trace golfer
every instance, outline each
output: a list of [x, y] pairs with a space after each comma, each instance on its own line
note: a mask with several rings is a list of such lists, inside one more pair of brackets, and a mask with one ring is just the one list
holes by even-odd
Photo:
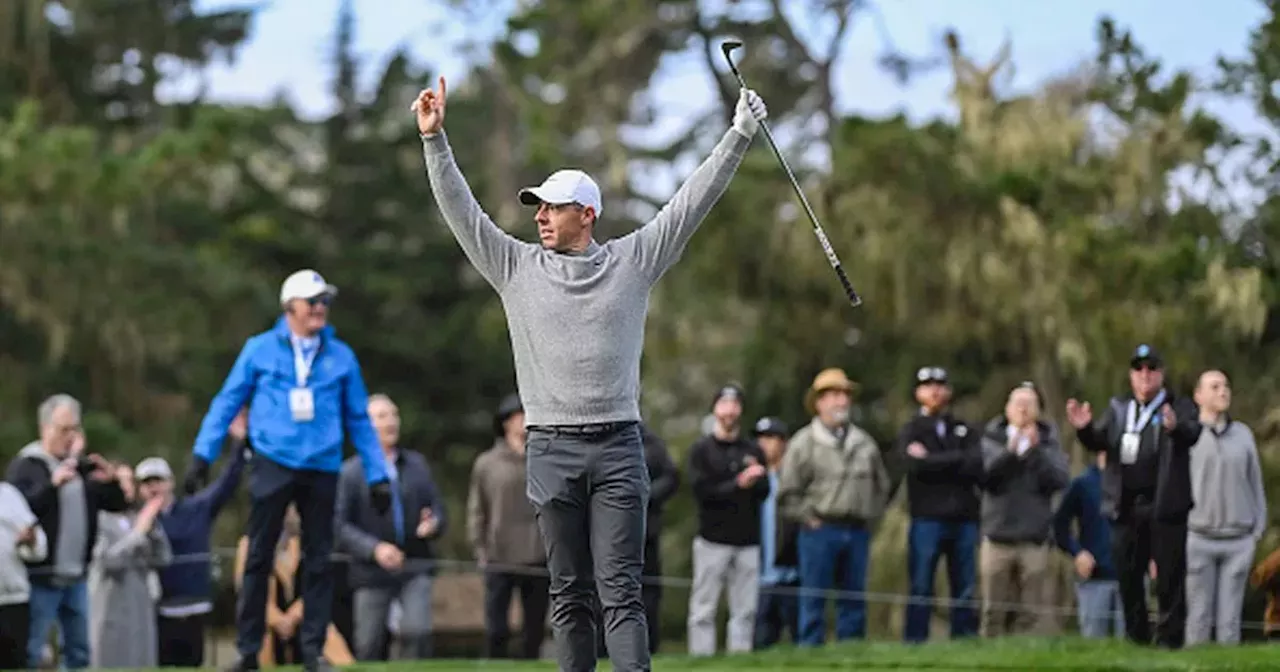
[[519, 191], [520, 203], [535, 207], [540, 246], [517, 240], [495, 225], [477, 203], [454, 160], [443, 128], [446, 106], [445, 79], [441, 77], [438, 90], [423, 90], [413, 105], [424, 144], [426, 170], [437, 205], [468, 259], [497, 291], [506, 310], [519, 390], [526, 414], [527, 493], [535, 509], [548, 555], [553, 630], [562, 671], [595, 670], [596, 640], [593, 613], [593, 579], [602, 605], [606, 647], [614, 669], [626, 672], [651, 669], [641, 585], [649, 480], [639, 425], [640, 360], [649, 295], [655, 283], [679, 258], [689, 239], [727, 187], [767, 111], [761, 99], [751, 90], [741, 90], [732, 124], [708, 157], [653, 220], [626, 236], [600, 244], [593, 240], [594, 225], [602, 212], [601, 194], [595, 182], [581, 170], [557, 170], [540, 185]]
[[386, 512], [392, 502], [388, 474], [380, 444], [367, 414], [367, 393], [358, 361], [350, 347], [337, 338], [327, 322], [329, 305], [338, 291], [314, 270], [301, 270], [288, 277], [281, 287], [280, 302], [284, 312], [272, 329], [249, 338], [206, 414], [194, 446], [194, 458], [186, 479], [189, 492], [207, 478], [209, 465], [217, 459], [233, 418], [247, 402], [249, 442], [255, 450], [249, 480], [251, 507], [248, 529], [249, 548], [237, 610], [237, 670], [256, 670], [266, 628], [267, 589], [287, 508], [294, 503], [300, 516], [302, 550], [302, 598], [306, 606], [299, 633], [304, 669], [313, 672], [333, 669], [322, 656], [333, 604], [330, 562], [335, 526], [335, 505], [344, 439], [349, 437], [361, 457], [365, 479], [370, 485], [370, 500], [380, 512]]

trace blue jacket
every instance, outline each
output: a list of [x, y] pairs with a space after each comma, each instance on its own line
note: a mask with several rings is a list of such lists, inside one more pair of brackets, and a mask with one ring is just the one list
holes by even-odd
[[168, 510], [161, 513], [158, 519], [170, 543], [175, 561], [159, 572], [162, 596], [159, 606], [162, 610], [185, 607], [194, 604], [209, 604], [212, 600], [210, 555], [212, 529], [218, 514], [236, 493], [246, 464], [246, 448], [243, 442], [232, 441], [229, 448], [232, 452], [231, 461], [213, 483], [191, 496], [177, 498]]
[[[1102, 491], [1102, 473], [1096, 465], [1092, 465], [1070, 483], [1054, 516], [1054, 528], [1057, 545], [1072, 558], [1082, 550], [1089, 550], [1096, 562], [1091, 580], [1115, 580], [1117, 576], [1111, 554], [1111, 524], [1101, 511]], [[1078, 522], [1080, 536], [1073, 535], [1071, 527], [1073, 522]]]
[[333, 326], [326, 326], [319, 334], [321, 340], [307, 384], [312, 391], [315, 418], [307, 422], [294, 422], [290, 411], [289, 396], [297, 384], [290, 333], [282, 315], [271, 330], [249, 337], [219, 392], [212, 401], [194, 444], [194, 455], [212, 464], [218, 458], [231, 421], [245, 402], [249, 402], [249, 443], [253, 446], [256, 458], [265, 458], [286, 468], [337, 473], [342, 465], [344, 439], [349, 436], [362, 461], [366, 481], [371, 484], [387, 481], [388, 476], [381, 449], [367, 412], [367, 391], [356, 356], [349, 346], [337, 338]]

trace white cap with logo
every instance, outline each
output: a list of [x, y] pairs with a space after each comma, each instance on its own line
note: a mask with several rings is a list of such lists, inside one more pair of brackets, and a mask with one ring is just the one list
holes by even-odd
[[318, 272], [310, 269], [304, 269], [291, 274], [282, 285], [280, 293], [280, 301], [283, 305], [294, 299], [311, 299], [323, 295], [336, 296], [338, 291], [334, 285], [328, 284]]
[[598, 218], [602, 212], [601, 193], [595, 181], [583, 171], [571, 169], [563, 169], [552, 173], [540, 186], [522, 188], [519, 193], [520, 202], [525, 205], [538, 205], [543, 202], [553, 205], [575, 203], [593, 208]]
[[135, 479], [140, 482], [154, 479], [173, 480], [173, 473], [168, 463], [163, 458], [155, 457], [143, 459], [135, 469]]

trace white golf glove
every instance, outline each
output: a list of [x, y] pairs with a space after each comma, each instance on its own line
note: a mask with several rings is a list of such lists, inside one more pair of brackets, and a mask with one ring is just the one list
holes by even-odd
[[767, 119], [767, 109], [764, 102], [752, 89], [741, 88], [732, 123], [733, 127], [747, 137], [753, 137], [759, 127], [759, 122]]

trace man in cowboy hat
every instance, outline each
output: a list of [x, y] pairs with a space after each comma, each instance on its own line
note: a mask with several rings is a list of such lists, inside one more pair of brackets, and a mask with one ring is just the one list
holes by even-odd
[[[876, 443], [869, 434], [849, 420], [854, 383], [839, 368], [828, 368], [817, 374], [805, 398], [806, 406], [813, 419], [793, 436], [780, 469], [779, 503], [790, 518], [801, 524], [798, 540], [801, 589], [815, 592], [799, 598], [799, 643], [803, 646], [820, 646], [825, 640], [825, 596], [818, 592], [829, 590], [840, 576], [840, 590], [856, 594], [865, 591], [872, 525], [882, 516], [890, 487], [889, 475]], [[836, 639], [864, 638], [866, 631], [865, 602], [860, 598], [843, 598], [836, 602]]]

